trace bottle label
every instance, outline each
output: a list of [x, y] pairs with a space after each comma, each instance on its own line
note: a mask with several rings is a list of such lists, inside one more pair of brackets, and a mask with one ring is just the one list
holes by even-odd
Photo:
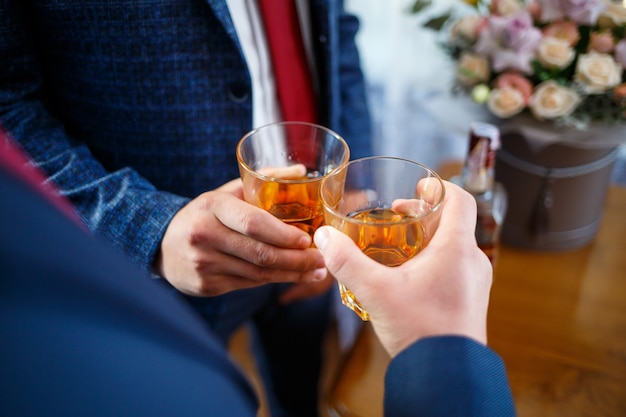
[[499, 137], [499, 131], [497, 127], [493, 125], [485, 123], [472, 123], [470, 131], [469, 144], [466, 161], [463, 174], [465, 189], [473, 193], [483, 193], [491, 189], [493, 185], [495, 158], [496, 149], [500, 146]]

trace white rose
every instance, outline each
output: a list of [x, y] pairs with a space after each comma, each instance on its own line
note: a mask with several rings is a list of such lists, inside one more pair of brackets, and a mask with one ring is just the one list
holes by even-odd
[[490, 75], [489, 62], [484, 56], [469, 53], [465, 52], [460, 57], [457, 66], [457, 78], [459, 82], [465, 85], [474, 85], [488, 80]]
[[524, 10], [524, 5], [521, 1], [517, 0], [497, 0], [492, 3], [493, 11], [491, 11], [495, 14], [503, 16], [515, 14]]
[[491, 92], [487, 104], [488, 109], [495, 115], [501, 118], [509, 118], [521, 112], [525, 107], [524, 99], [522, 94], [518, 90], [511, 87], [495, 88]]
[[573, 112], [580, 101], [580, 97], [573, 89], [561, 86], [551, 79], [538, 85], [530, 99], [529, 107], [536, 118], [541, 120], [546, 119], [552, 119], [569, 115]]
[[561, 69], [566, 67], [571, 64], [575, 57], [575, 51], [566, 40], [553, 37], [544, 37], [540, 43], [537, 52], [537, 58], [545, 67], [552, 68], [557, 68]]
[[626, 24], [626, 7], [621, 4], [616, 4], [605, 0], [606, 8], [601, 14], [598, 19], [598, 25], [603, 28], [612, 28], [621, 26]]
[[582, 84], [586, 93], [601, 93], [621, 83], [622, 71], [621, 65], [617, 63], [611, 55], [594, 52], [580, 55], [577, 63], [575, 75], [575, 80]]

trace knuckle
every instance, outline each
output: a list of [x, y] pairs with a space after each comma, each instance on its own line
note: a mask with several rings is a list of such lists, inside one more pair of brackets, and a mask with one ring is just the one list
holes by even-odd
[[244, 234], [250, 236], [256, 236], [263, 224], [255, 213], [251, 211], [247, 211], [241, 215], [241, 219], [240, 220], [242, 229]]
[[190, 231], [188, 235], [188, 241], [190, 246], [195, 247], [200, 245], [206, 240], [206, 236], [204, 232], [201, 228], [193, 227]]
[[215, 193], [210, 192], [206, 192], [197, 197], [196, 198], [196, 202], [198, 206], [198, 210], [199, 209], [203, 211], [206, 210], [210, 210], [212, 209], [214, 205], [216, 200], [215, 197]]
[[255, 246], [253, 250], [253, 262], [257, 265], [264, 267], [269, 267], [273, 266], [277, 263], [278, 259], [278, 255], [276, 250], [264, 244], [260, 244]]

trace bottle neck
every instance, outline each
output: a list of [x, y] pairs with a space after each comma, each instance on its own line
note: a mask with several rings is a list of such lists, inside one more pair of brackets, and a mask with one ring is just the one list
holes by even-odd
[[489, 138], [472, 136], [470, 140], [469, 148], [461, 176], [461, 180], [464, 188], [468, 191], [474, 194], [482, 194], [492, 190], [494, 182], [495, 149], [491, 148]]

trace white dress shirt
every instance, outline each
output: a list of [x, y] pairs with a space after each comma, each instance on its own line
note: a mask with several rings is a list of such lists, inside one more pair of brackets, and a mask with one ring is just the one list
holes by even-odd
[[[248, 67], [251, 76], [252, 84], [253, 114], [253, 128], [280, 121], [282, 117], [276, 90], [276, 84], [262, 18], [256, 0], [226, 0]], [[310, 70], [314, 68], [312, 64], [311, 34], [307, 0], [297, 0], [297, 5], [300, 24]]]

